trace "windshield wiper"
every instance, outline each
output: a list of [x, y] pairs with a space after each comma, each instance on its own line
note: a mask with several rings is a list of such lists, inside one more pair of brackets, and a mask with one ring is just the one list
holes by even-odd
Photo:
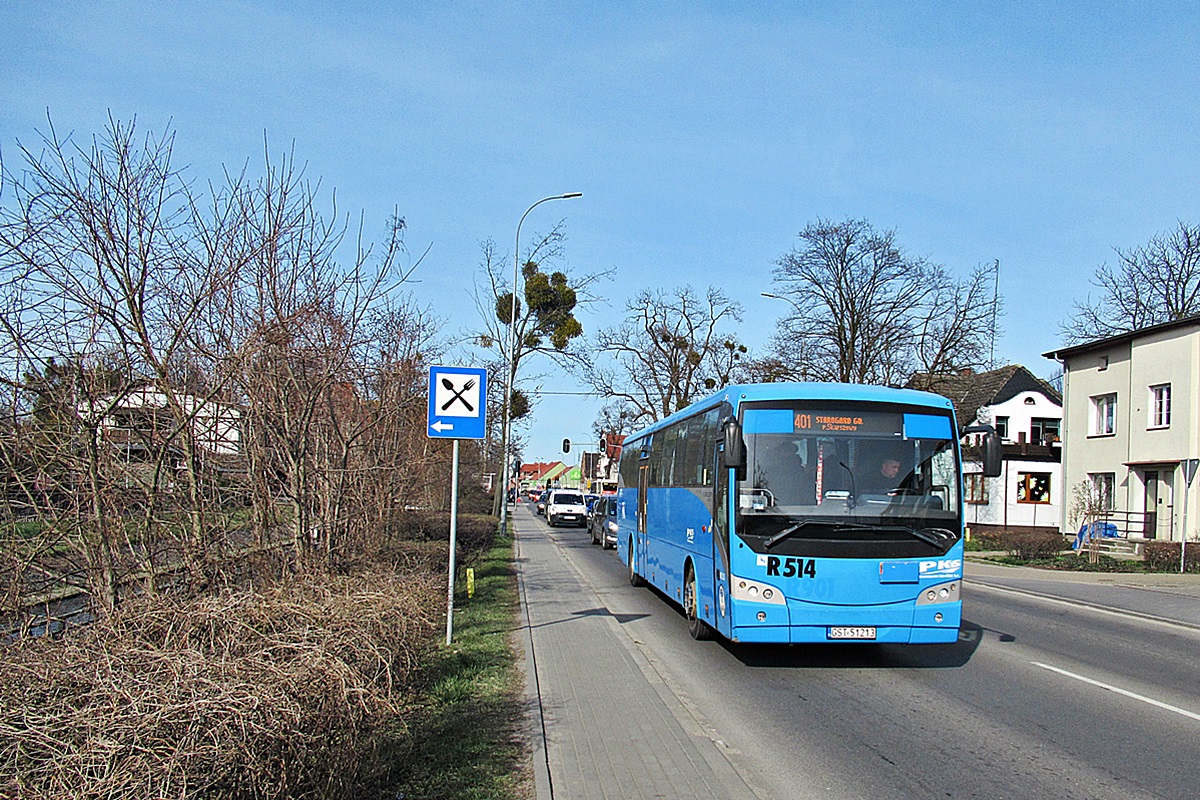
[[817, 523], [812, 520], [804, 520], [784, 529], [764, 542], [764, 548], [769, 549], [783, 541], [797, 531], [810, 525], [817, 524], [829, 524], [827, 523]]
[[954, 540], [954, 534], [950, 530], [942, 528], [926, 528], [920, 529], [898, 525], [889, 526], [865, 526], [872, 527], [878, 530], [898, 531], [906, 533], [937, 548], [942, 548], [946, 540]]
[[808, 519], [797, 523], [779, 532], [764, 542], [764, 547], [769, 549], [788, 538], [797, 531], [808, 526], [817, 525], [837, 530], [875, 529], [879, 526], [865, 525], [861, 523], [829, 521]]

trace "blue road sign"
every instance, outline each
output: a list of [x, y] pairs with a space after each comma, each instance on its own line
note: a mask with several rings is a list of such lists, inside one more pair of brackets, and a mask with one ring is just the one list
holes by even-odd
[[486, 396], [487, 369], [470, 367], [432, 366], [430, 370], [427, 435], [432, 438], [471, 439], [485, 439], [486, 417]]

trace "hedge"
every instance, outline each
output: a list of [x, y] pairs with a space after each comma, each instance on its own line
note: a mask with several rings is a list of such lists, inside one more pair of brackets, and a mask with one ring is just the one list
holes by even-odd
[[[1180, 565], [1180, 554], [1181, 546], [1179, 542], [1153, 541], [1145, 543], [1143, 549], [1144, 561], [1148, 570], [1159, 572], [1178, 572]], [[1189, 542], [1186, 549], [1185, 564], [1185, 572], [1200, 572], [1200, 542]]]

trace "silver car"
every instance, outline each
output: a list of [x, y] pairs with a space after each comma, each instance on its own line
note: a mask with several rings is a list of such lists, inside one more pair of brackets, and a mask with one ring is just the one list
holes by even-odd
[[618, 530], [617, 511], [618, 505], [616, 496], [603, 496], [596, 502], [588, 524], [592, 544], [599, 543], [604, 550], [610, 547], [616, 547]]

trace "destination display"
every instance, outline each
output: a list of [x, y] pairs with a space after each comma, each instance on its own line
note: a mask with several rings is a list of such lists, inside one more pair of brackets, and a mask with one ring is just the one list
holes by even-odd
[[866, 412], [856, 413], [843, 410], [830, 411], [813, 410], [795, 411], [793, 421], [794, 431], [798, 433], [806, 432], [851, 435], [895, 436], [902, 434], [902, 415], [895, 413]]

